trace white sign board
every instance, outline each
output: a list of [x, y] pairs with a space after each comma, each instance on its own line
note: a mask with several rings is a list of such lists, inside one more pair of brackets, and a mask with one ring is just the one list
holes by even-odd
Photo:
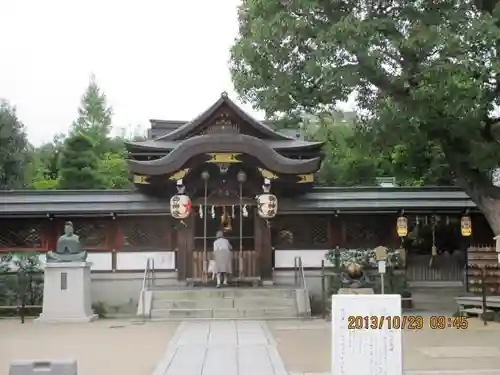
[[378, 261], [378, 272], [381, 274], [385, 274], [386, 272], [386, 261], [385, 261], [381, 260], [383, 261]]
[[400, 328], [389, 327], [390, 322], [401, 318], [401, 295], [332, 295], [332, 375], [351, 375], [355, 374], [372, 375], [403, 375], [402, 333]]

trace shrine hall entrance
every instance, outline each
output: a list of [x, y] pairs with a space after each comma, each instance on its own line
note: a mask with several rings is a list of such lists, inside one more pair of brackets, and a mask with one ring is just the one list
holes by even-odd
[[216, 238], [217, 231], [222, 230], [232, 246], [232, 272], [231, 281], [260, 281], [262, 276], [272, 277], [272, 263], [270, 241], [265, 239], [270, 236], [266, 222], [257, 215], [255, 205], [247, 204], [241, 206], [241, 213], [239, 204], [209, 205], [206, 209], [206, 219], [205, 212], [202, 206], [195, 208], [191, 217], [192, 251], [188, 253], [187, 260], [186, 279], [194, 281], [204, 281], [204, 259], [213, 260], [213, 244]]

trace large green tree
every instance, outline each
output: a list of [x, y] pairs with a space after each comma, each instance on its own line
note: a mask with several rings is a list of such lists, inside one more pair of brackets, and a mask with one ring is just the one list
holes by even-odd
[[349, 0], [328, 1], [312, 0], [243, 0], [239, 14], [239, 36], [232, 49], [232, 73], [235, 87], [242, 98], [269, 114], [332, 110], [338, 101], [345, 101], [352, 92], [356, 92], [358, 106], [367, 113], [368, 125], [388, 141], [397, 138], [408, 141], [411, 149], [415, 140], [428, 143], [441, 153], [457, 181], [469, 194], [486, 216], [495, 234], [500, 234], [500, 189], [491, 183], [491, 171], [500, 165], [500, 148], [496, 135], [499, 121], [493, 113], [500, 100], [500, 5], [498, 0], [469, 1], [459, 0], [403, 0], [396, 2], [369, 2]]
[[108, 105], [106, 96], [99, 86], [95, 76], [92, 75], [86, 90], [81, 99], [81, 103], [78, 109], [78, 117], [73, 123], [71, 129], [70, 134], [84, 134], [90, 138], [94, 143], [96, 152], [99, 158], [110, 151], [110, 134], [112, 127], [112, 108]]
[[65, 135], [59, 134], [54, 137], [52, 141], [44, 144], [38, 147], [32, 147], [29, 153], [29, 157], [30, 161], [28, 171], [28, 178], [29, 183], [28, 187], [39, 190], [54, 189], [58, 187], [59, 173], [59, 158], [64, 146]]
[[11, 189], [24, 187], [25, 182], [26, 168], [28, 161], [27, 154], [29, 149], [29, 145], [23, 123], [18, 118], [14, 107], [10, 106], [6, 101], [0, 99], [0, 189]]
[[359, 121], [354, 113], [336, 111], [325, 115], [311, 117], [303, 123], [310, 139], [324, 142], [323, 150], [324, 156], [322, 167], [318, 174], [318, 183], [329, 186], [366, 186], [375, 185], [377, 177], [394, 177], [398, 185], [409, 186], [438, 185], [450, 185], [454, 184], [454, 178], [445, 160], [440, 148], [431, 142], [414, 138], [408, 139], [404, 142], [383, 137], [371, 128], [367, 128], [363, 123]]
[[99, 159], [96, 154], [94, 145], [91, 139], [87, 136], [83, 134], [74, 134], [66, 139], [63, 150], [60, 157], [60, 174], [58, 187], [62, 189], [97, 189], [105, 187], [105, 182], [103, 177], [99, 172]]
[[109, 189], [126, 189], [133, 188], [133, 184], [131, 180], [127, 161], [125, 157], [125, 149], [122, 153], [110, 152], [105, 154], [98, 164], [98, 171], [104, 180], [104, 188]]

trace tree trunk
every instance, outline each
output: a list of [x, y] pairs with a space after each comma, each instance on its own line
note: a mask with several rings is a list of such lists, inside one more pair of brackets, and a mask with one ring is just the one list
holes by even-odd
[[495, 236], [500, 235], [500, 199], [493, 198], [489, 196], [482, 196], [478, 194], [477, 201], [473, 198], [480, 209], [486, 218]]
[[[444, 153], [449, 162], [452, 169], [456, 175], [458, 183], [465, 191], [474, 202], [486, 218], [495, 237], [500, 234], [500, 187], [493, 186], [491, 179], [486, 177], [479, 171], [473, 168], [461, 159], [460, 161], [460, 153], [456, 154], [458, 149], [461, 153], [466, 153], [472, 151], [466, 147], [463, 150], [455, 145], [451, 145], [441, 141]], [[491, 241], [494, 241], [492, 237]]]

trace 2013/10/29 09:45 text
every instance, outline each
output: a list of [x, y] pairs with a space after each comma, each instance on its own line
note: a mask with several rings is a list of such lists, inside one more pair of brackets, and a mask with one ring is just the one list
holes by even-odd
[[423, 316], [415, 315], [410, 315], [368, 316], [360, 316], [352, 315], [348, 317], [348, 329], [358, 330], [369, 329], [401, 329], [420, 330], [425, 328], [436, 329], [446, 329], [450, 328], [457, 329], [468, 329], [468, 322], [467, 317], [461, 316], [454, 317], [452, 316], [432, 316], [425, 320]]

